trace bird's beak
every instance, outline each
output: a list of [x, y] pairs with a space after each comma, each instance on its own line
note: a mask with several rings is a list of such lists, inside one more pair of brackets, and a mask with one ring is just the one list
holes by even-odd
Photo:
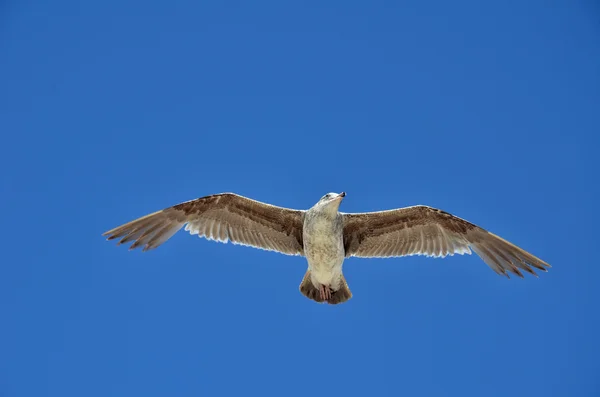
[[346, 194], [345, 192], [341, 192], [338, 196], [338, 197], [343, 198], [347, 195]]

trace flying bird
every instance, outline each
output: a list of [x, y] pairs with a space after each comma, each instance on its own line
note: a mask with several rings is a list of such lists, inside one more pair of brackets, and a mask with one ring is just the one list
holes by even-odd
[[532, 267], [546, 272], [550, 265], [522, 249], [474, 224], [439, 209], [421, 205], [376, 212], [356, 213], [339, 213], [339, 206], [346, 194], [342, 192], [326, 194], [309, 210], [297, 210], [271, 205], [232, 193], [216, 194], [181, 203], [134, 220], [104, 233], [108, 240], [120, 239], [119, 244], [133, 242], [129, 249], [141, 248], [145, 251], [156, 248], [165, 242], [183, 227], [193, 235], [226, 243], [239, 244], [286, 254], [306, 256], [308, 267], [299, 288], [302, 294], [311, 300], [333, 304], [344, 303], [353, 296], [341, 270], [346, 257], [397, 257], [415, 255], [438, 257], [457, 254], [470, 254], [473, 250], [496, 273], [509, 277], [509, 272], [523, 277], [522, 271], [537, 276]]

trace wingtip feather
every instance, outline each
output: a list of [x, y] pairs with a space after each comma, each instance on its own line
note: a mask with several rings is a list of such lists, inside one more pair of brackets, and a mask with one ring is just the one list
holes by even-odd
[[182, 227], [184, 223], [173, 217], [164, 210], [155, 212], [132, 221], [103, 233], [103, 236], [108, 236], [106, 241], [122, 238], [117, 242], [117, 246], [133, 241], [129, 248], [130, 251], [140, 247], [144, 247], [143, 251], [158, 247], [167, 240]]

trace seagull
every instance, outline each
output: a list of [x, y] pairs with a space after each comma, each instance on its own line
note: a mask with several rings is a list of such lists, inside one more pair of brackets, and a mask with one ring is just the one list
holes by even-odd
[[473, 251], [495, 272], [509, 278], [509, 272], [523, 277], [522, 270], [537, 277], [532, 267], [544, 271], [552, 266], [528, 252], [472, 223], [436, 208], [420, 205], [383, 211], [360, 213], [339, 213], [339, 206], [347, 193], [326, 193], [314, 206], [307, 210], [297, 210], [272, 205], [232, 193], [214, 194], [178, 204], [139, 218], [104, 233], [108, 240], [119, 239], [118, 244], [132, 242], [130, 249], [140, 248], [144, 251], [156, 248], [168, 240], [183, 227], [191, 234], [220, 242], [244, 245], [289, 255], [298, 255], [306, 257], [308, 268], [299, 287], [301, 294], [318, 303], [339, 304], [348, 301], [352, 295], [342, 271], [343, 261], [348, 257], [373, 258], [398, 257], [416, 255], [435, 257], [469, 254]]

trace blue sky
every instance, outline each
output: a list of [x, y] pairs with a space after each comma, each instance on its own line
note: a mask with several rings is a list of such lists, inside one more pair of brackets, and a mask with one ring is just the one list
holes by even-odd
[[[0, 396], [217, 396], [249, 394], [301, 396], [312, 394], [359, 396], [599, 396], [599, 265], [594, 251], [598, 244], [598, 133], [600, 125], [600, 8], [591, 2], [453, 1], [208, 2], [178, 1], [31, 2], [4, 2], [0, 11], [0, 129], [0, 202], [4, 210], [0, 280]], [[205, 241], [181, 232], [154, 252], [140, 253], [106, 242], [100, 233], [137, 217], [192, 198], [227, 191], [292, 208], [307, 209], [327, 191], [347, 191], [341, 210], [352, 213], [426, 203], [463, 217], [517, 244], [554, 266], [539, 278], [500, 278], [476, 256], [447, 258], [348, 259], [344, 269], [354, 298], [342, 306], [319, 305], [302, 297], [297, 288], [307, 267], [303, 258]]]

